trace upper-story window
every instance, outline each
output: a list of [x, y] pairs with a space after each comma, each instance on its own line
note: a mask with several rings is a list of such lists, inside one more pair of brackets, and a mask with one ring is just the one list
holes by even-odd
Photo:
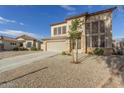
[[90, 23], [86, 23], [86, 34], [90, 34]]
[[58, 34], [61, 34], [61, 27], [58, 27]]
[[100, 22], [100, 32], [103, 33], [105, 32], [105, 23], [102, 19]]
[[63, 26], [62, 29], [62, 34], [66, 34], [66, 26]]
[[92, 22], [92, 33], [98, 33], [98, 21], [94, 22]]
[[54, 35], [57, 35], [57, 28], [54, 28]]
[[66, 34], [66, 30], [67, 30], [66, 26], [59, 26], [61, 27], [57, 27], [53, 28], [53, 34], [56, 35]]

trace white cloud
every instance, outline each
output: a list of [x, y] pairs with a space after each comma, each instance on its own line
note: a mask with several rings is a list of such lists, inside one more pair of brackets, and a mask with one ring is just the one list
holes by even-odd
[[34, 33], [27, 32], [19, 30], [15, 30], [8, 29], [1, 31], [0, 30], [0, 35], [3, 35], [15, 37], [22, 35], [25, 35], [23, 34], [34, 37], [35, 38], [40, 39], [44, 37], [39, 35], [38, 35]]
[[21, 22], [19, 24], [23, 26], [25, 24]]
[[4, 18], [0, 16], [0, 24], [12, 23], [16, 23], [16, 21], [15, 20], [11, 20]]
[[17, 23], [23, 26], [25, 24], [21, 22], [17, 22], [14, 20], [6, 19], [6, 18], [0, 16], [0, 24], [4, 24], [11, 23]]
[[75, 11], [77, 9], [73, 7], [68, 5], [61, 5], [60, 7], [64, 8], [66, 10], [71, 11]]

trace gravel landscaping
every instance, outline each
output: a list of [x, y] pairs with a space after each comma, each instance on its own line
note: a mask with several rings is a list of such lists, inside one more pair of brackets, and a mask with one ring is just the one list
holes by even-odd
[[107, 66], [109, 69], [111, 76], [108, 80], [103, 87], [107, 88], [111, 88], [124, 87], [124, 55], [113, 55], [106, 57], [103, 59], [104, 61], [107, 65]]
[[[4, 72], [0, 74], [0, 87], [17, 87], [21, 88], [29, 87], [33, 88], [37, 87], [54, 88], [60, 88], [58, 87], [65, 88], [75, 88], [96, 87], [106, 87], [110, 85], [111, 84], [107, 84], [109, 79], [111, 76], [110, 71], [104, 59], [104, 57], [97, 56], [81, 55], [80, 54], [79, 59], [81, 63], [79, 64], [70, 63], [72, 59], [72, 56], [58, 55], [40, 61], [40, 62], [31, 63], [30, 65], [26, 65], [13, 70]], [[114, 84], [115, 86], [115, 83]]]
[[37, 52], [35, 51], [1, 51], [0, 54], [0, 59], [2, 59], [15, 56], [27, 54]]

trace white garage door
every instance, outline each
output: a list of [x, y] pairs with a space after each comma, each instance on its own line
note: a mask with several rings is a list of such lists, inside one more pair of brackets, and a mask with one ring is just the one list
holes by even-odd
[[65, 46], [67, 46], [65, 41], [61, 41], [59, 42], [48, 42], [47, 45], [47, 51], [51, 51], [60, 52], [65, 51], [67, 47]]

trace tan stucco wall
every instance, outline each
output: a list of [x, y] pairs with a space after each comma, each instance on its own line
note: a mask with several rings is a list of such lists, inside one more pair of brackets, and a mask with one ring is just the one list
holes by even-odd
[[29, 49], [31, 49], [27, 47], [27, 43], [30, 42], [31, 42], [31, 44], [32, 46], [30, 47], [36, 47], [36, 42], [33, 40], [26, 40], [22, 38], [19, 38], [16, 40], [21, 41], [25, 41], [23, 43], [23, 47]]
[[37, 41], [36, 42], [36, 47], [37, 49], [41, 49], [41, 43]]
[[[105, 22], [105, 34], [104, 32], [105, 36], [105, 42], [106, 40], [105, 47], [106, 45], [105, 50], [113, 48], [112, 47], [112, 12], [106, 12], [108, 13], [103, 13], [96, 15], [85, 17], [87, 16], [83, 16], [77, 19], [80, 19], [81, 23], [82, 26], [78, 29], [78, 30], [82, 32], [81, 41], [81, 52], [85, 53], [90, 50], [87, 49], [86, 42], [86, 37], [85, 28], [85, 24], [86, 22], [90, 22], [90, 23], [95, 21], [104, 20]], [[66, 30], [67, 29], [65, 36], [69, 36], [69, 33], [68, 33], [70, 30], [69, 26], [71, 25], [72, 20], [75, 20], [73, 19], [69, 20], [66, 20], [66, 23], [56, 25], [52, 26], [51, 27], [51, 37], [55, 37], [53, 34], [53, 28], [56, 27], [65, 26], [65, 25], [67, 26]], [[45, 50], [47, 46], [46, 45], [47, 41], [44, 41], [43, 46], [44, 46], [44, 50]], [[70, 49], [69, 44], [69, 40], [66, 42], [68, 42], [67, 46], [67, 50], [69, 51], [69, 47]], [[98, 33], [98, 37], [101, 37], [99, 36], [103, 34], [99, 33]], [[55, 35], [58, 36], [64, 36], [62, 35]], [[98, 40], [99, 42], [100, 45], [100, 39]], [[92, 46], [92, 43], [91, 44]]]

